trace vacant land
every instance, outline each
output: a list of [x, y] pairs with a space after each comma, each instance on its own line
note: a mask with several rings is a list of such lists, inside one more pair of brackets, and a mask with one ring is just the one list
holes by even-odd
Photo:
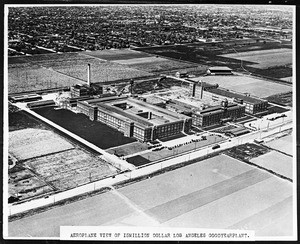
[[[9, 58], [8, 81], [9, 93], [38, 90], [57, 87], [70, 86], [79, 83], [85, 83], [87, 80], [87, 66], [90, 62], [92, 75], [91, 76], [92, 82], [115, 81], [113, 80], [127, 79], [150, 75], [148, 72], [131, 68], [125, 65], [118, 64], [113, 62], [107, 62], [89, 55], [74, 53], [66, 53], [62, 54], [53, 54], [24, 57], [17, 57]], [[113, 56], [118, 57], [118, 53], [122, 54], [123, 50], [113, 51]], [[146, 54], [139, 54], [140, 56], [144, 57], [151, 56]], [[136, 51], [129, 51], [134, 53]]]
[[83, 52], [79, 54], [82, 55], [86, 55], [100, 59], [107, 60], [107, 61], [122, 60], [139, 58], [152, 57], [152, 55], [142, 52], [132, 50], [128, 49], [112, 49], [110, 50], [106, 50], [87, 52]]
[[270, 170], [278, 174], [293, 180], [293, 158], [292, 156], [288, 156], [276, 151], [272, 151], [265, 154], [250, 160], [251, 162], [264, 168], [268, 170]]
[[53, 70], [34, 65], [28, 67], [22, 67], [8, 68], [8, 93], [12, 93], [28, 91], [32, 91], [51, 88], [61, 87], [74, 85], [83, 82], [79, 80], [54, 71]]
[[42, 157], [26, 161], [24, 164], [26, 167], [30, 169], [42, 178], [46, 182], [51, 185], [57, 190], [65, 190], [91, 182], [96, 181], [109, 176], [116, 173], [116, 169], [105, 162], [98, 157], [88, 153], [80, 149], [75, 149], [57, 153], [56, 154]]
[[249, 76], [234, 75], [232, 76], [209, 76], [201, 77], [200, 79], [205, 82], [212, 84], [219, 84], [220, 87], [226, 88], [237, 92], [244, 93], [248, 93], [251, 95], [263, 98], [266, 97], [277, 94], [291, 92], [292, 88], [291, 86], [275, 83], [264, 80]]
[[19, 160], [23, 160], [48, 154], [52, 154], [61, 151], [70, 149], [75, 147], [70, 143], [53, 132], [48, 130], [28, 128], [29, 129], [25, 129], [9, 132], [9, 152], [15, 157]]
[[[48, 211], [8, 223], [9, 236], [23, 236], [27, 234], [36, 237], [44, 236], [59, 237], [59, 226], [66, 225], [115, 226], [141, 226], [174, 227], [228, 229], [250, 229], [255, 231], [257, 236], [265, 236], [292, 235], [293, 226], [292, 191], [292, 184], [277, 177], [224, 155], [215, 157], [149, 178], [145, 180], [99, 195], [52, 209]], [[280, 228], [280, 232], [276, 232], [274, 229]], [[40, 228], [33, 228], [36, 224]]]
[[76, 78], [80, 80], [87, 81], [87, 65], [90, 64], [91, 66], [91, 82], [102, 82], [113, 81], [123, 79], [129, 79], [143, 76], [147, 76], [151, 75], [147, 72], [141, 71], [136, 69], [130, 68], [125, 65], [120, 64], [113, 62], [109, 62], [103, 61], [93, 58], [86, 58], [88, 59], [71, 60], [64, 62], [56, 63], [56, 65], [50, 64], [50, 68], [56, 71], [69, 76]]
[[284, 48], [279, 49], [263, 50], [258, 51], [254, 51], [235, 53], [221, 55], [222, 57], [231, 58], [255, 63], [257, 64], [249, 65], [250, 66], [259, 69], [264, 69], [266, 68], [279, 66], [290, 65], [292, 62], [292, 49]]
[[269, 142], [265, 143], [265, 145], [271, 148], [275, 149], [291, 156], [293, 155], [294, 148], [293, 147], [293, 140], [292, 135], [286, 135], [288, 136], [281, 137], [273, 140]]
[[71, 110], [61, 109], [56, 110], [51, 107], [43, 107], [45, 108], [34, 109], [35, 112], [50, 120], [84, 139], [103, 149], [107, 149], [111, 147], [115, 147], [121, 145], [136, 141], [136, 140], [132, 138], [126, 137], [120, 132], [102, 123], [95, 121], [91, 121], [86, 115], [82, 114], [76, 114], [70, 111]]
[[[220, 43], [199, 43], [182, 45], [168, 46], [154, 47], [135, 49], [141, 51], [149, 53], [154, 55], [158, 55], [175, 59], [188, 61], [209, 66], [228, 66], [237, 71], [244, 71], [241, 67], [241, 62], [239, 59], [223, 56], [229, 54], [235, 55], [237, 53], [248, 52], [252, 50], [260, 51], [273, 50], [269, 52], [276, 52], [277, 49], [291, 49], [293, 45], [287, 45], [274, 42], [268, 40], [256, 42], [256, 40], [251, 40], [241, 40], [227, 41]], [[279, 78], [288, 77], [292, 75], [292, 68], [285, 65], [267, 68], [268, 67], [262, 68], [257, 66], [251, 67], [256, 63], [244, 60], [243, 67], [252, 73], [264, 76]], [[291, 60], [292, 54], [286, 56], [287, 61]], [[268, 62], [272, 62], [269, 59]]]

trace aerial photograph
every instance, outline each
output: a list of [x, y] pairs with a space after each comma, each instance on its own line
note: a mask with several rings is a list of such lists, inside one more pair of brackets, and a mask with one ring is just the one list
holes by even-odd
[[[255, 240], [297, 240], [295, 105], [295, 7], [287, 5], [157, 4], [31, 5], [12, 5], [5, 5], [4, 20], [4, 145], [3, 174], [3, 239], [62, 239], [62, 227], [126, 228], [128, 232], [124, 240], [147, 237], [147, 234], [128, 234], [139, 228], [162, 230], [194, 230], [188, 235], [177, 234], [176, 238], [200, 237], [204, 230], [231, 231], [252, 231]], [[150, 234], [149, 240], [171, 237], [167, 231]], [[210, 238], [225, 236], [215, 234], [206, 236]], [[81, 232], [76, 237], [88, 237]]]

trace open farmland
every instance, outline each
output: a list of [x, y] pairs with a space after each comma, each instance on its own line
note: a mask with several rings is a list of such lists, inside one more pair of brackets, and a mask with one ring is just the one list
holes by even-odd
[[[229, 54], [235, 55], [237, 53], [248, 52], [253, 50], [257, 51], [272, 50], [271, 52], [275, 52], [279, 49], [288, 49], [292, 47], [291, 43], [287, 45], [268, 40], [259, 40], [258, 42], [254, 39], [247, 39], [243, 40], [226, 41], [221, 43], [199, 43], [179, 45], [142, 48], [138, 48], [134, 49], [137, 50], [152, 54], [179, 60], [183, 60], [209, 66], [227, 66], [236, 71], [244, 71], [241, 67], [241, 62], [239, 59], [223, 56]], [[292, 68], [284, 64], [274, 67], [266, 67], [262, 68], [259, 66], [252, 66], [256, 64], [245, 60], [243, 63], [243, 67], [252, 73], [262, 76], [276, 78], [278, 79], [292, 76]], [[286, 60], [285, 62], [291, 60], [292, 55], [286, 54]], [[277, 62], [276, 60], [272, 61], [273, 62]]]
[[[92, 73], [91, 78], [92, 82], [96, 82], [111, 81], [123, 79], [129, 79], [144, 76], [152, 75], [145, 71], [135, 69], [127, 66], [112, 62], [107, 62], [87, 55], [75, 53], [66, 53], [64, 54], [54, 54], [9, 58], [8, 79], [8, 89], [10, 93], [39, 90], [43, 89], [69, 86], [80, 83], [85, 83], [87, 80], [87, 64], [90, 63]], [[114, 54], [116, 56], [118, 52]]]
[[12, 93], [28, 91], [32, 91], [44, 89], [60, 87], [69, 86], [76, 84], [81, 83], [81, 81], [75, 78], [70, 77], [63, 74], [61, 74], [50, 69], [45, 68], [35, 65], [28, 67], [17, 67], [8, 69], [8, 93]]
[[281, 49], [276, 49], [266, 50], [254, 51], [235, 53], [220, 55], [223, 57], [236, 59], [255, 63], [257, 64], [250, 65], [248, 66], [253, 67], [259, 69], [265, 69], [265, 68], [288, 65], [292, 64], [292, 49], [283, 48]]
[[106, 60], [109, 61], [120, 60], [131, 59], [140, 58], [151, 57], [152, 55], [146, 53], [128, 49], [109, 49], [111, 50], [106, 50], [87, 52], [82, 52], [81, 55], [86, 55], [100, 59]]
[[28, 129], [17, 130], [9, 133], [9, 152], [15, 157], [19, 160], [23, 160], [48, 154], [52, 154], [57, 152], [74, 148], [72, 144], [68, 142], [53, 132], [48, 130], [28, 128]]
[[249, 76], [235, 75], [230, 76], [207, 76], [199, 78], [203, 81], [212, 84], [219, 84], [220, 87], [226, 88], [237, 92], [244, 93], [248, 93], [251, 95], [263, 98], [266, 97], [277, 94], [291, 92], [292, 88], [291, 86], [275, 83]]
[[251, 162], [264, 168], [268, 170], [270, 170], [276, 173], [277, 174], [281, 175], [290, 179], [293, 179], [293, 157], [285, 155], [279, 152], [275, 151], [272, 151], [265, 154], [250, 160]]
[[88, 153], [80, 149], [75, 149], [57, 153], [52, 155], [41, 157], [34, 159], [28, 160], [23, 164], [37, 174], [46, 182], [51, 185], [57, 190], [65, 190], [104, 178], [116, 173], [116, 168], [103, 161], [98, 157]]
[[109, 62], [103, 61], [96, 59], [83, 59], [78, 60], [74, 60], [57, 64], [51, 67], [54, 70], [60, 73], [76, 78], [80, 80], [87, 81], [87, 65], [91, 63], [91, 82], [102, 82], [134, 78], [143, 76], [147, 76], [151, 75], [150, 73], [131, 68], [127, 67], [126, 65], [122, 65], [114, 62]]
[[[291, 182], [286, 181], [237, 160], [224, 155], [221, 155], [167, 172], [111, 191], [62, 206], [38, 214], [8, 223], [9, 237], [22, 236], [29, 234], [34, 237], [46, 236], [53, 237], [59, 237], [59, 228], [64, 225], [115, 226], [143, 226], [199, 228], [228, 229], [245, 229], [254, 230], [257, 236], [279, 236], [292, 235], [293, 227], [293, 204], [292, 200], [293, 188]], [[40, 228], [34, 228], [37, 224]], [[48, 222], [50, 217], [52, 221]]]

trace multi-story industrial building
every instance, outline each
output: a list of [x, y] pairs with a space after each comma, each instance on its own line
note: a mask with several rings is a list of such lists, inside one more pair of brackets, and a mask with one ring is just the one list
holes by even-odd
[[225, 99], [227, 99], [231, 102], [235, 102], [236, 103], [245, 105], [245, 112], [251, 114], [255, 114], [267, 111], [268, 107], [268, 101], [248, 96], [239, 94], [223, 89], [218, 88], [214, 88], [206, 91], [204, 88], [203, 97], [211, 99], [215, 101], [221, 101]]
[[195, 111], [192, 115], [192, 123], [195, 127], [196, 126], [204, 127], [213, 125], [218, 124], [239, 118], [244, 116], [245, 110], [245, 106], [234, 103], [230, 103], [226, 100], [223, 100], [220, 106], [215, 106], [208, 108], [200, 110]]
[[125, 136], [132, 137], [144, 142], [147, 141], [151, 141], [158, 139], [166, 138], [177, 135], [183, 132], [187, 133], [190, 131], [192, 123], [192, 118], [184, 115], [169, 111], [166, 109], [156, 106], [150, 104], [140, 100], [123, 96], [113, 96], [104, 98], [94, 99], [78, 102], [77, 107], [78, 111], [84, 113], [92, 120], [99, 121], [122, 132]]

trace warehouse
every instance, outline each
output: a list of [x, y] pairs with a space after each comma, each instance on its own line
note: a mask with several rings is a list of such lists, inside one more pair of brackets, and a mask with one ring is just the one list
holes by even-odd
[[232, 69], [228, 68], [230, 67], [221, 66], [219, 67], [211, 67], [207, 70], [207, 74], [210, 75], [232, 75]]
[[78, 111], [85, 114], [90, 117], [91, 120], [96, 120], [106, 124], [111, 127], [121, 131], [125, 136], [137, 138], [140, 141], [152, 141], [158, 139], [166, 138], [180, 134], [183, 132], [187, 133], [190, 131], [192, 123], [192, 118], [184, 115], [175, 113], [159, 107], [152, 105], [140, 100], [123, 96], [114, 96], [112, 97], [93, 99], [85, 101], [79, 101], [77, 107]]
[[226, 100], [223, 100], [220, 106], [215, 106], [208, 108], [200, 110], [194, 112], [192, 116], [192, 125], [197, 126], [204, 127], [219, 124], [242, 117], [244, 116], [245, 110], [245, 106], [234, 103], [230, 103]]
[[267, 111], [268, 103], [266, 100], [255, 98], [248, 96], [235, 93], [224, 89], [219, 88], [215, 88], [206, 91], [205, 89], [203, 92], [203, 96], [207, 98], [209, 98], [216, 101], [221, 101], [225, 99], [227, 99], [232, 102], [234, 102], [245, 105], [245, 112], [251, 114], [255, 114]]

